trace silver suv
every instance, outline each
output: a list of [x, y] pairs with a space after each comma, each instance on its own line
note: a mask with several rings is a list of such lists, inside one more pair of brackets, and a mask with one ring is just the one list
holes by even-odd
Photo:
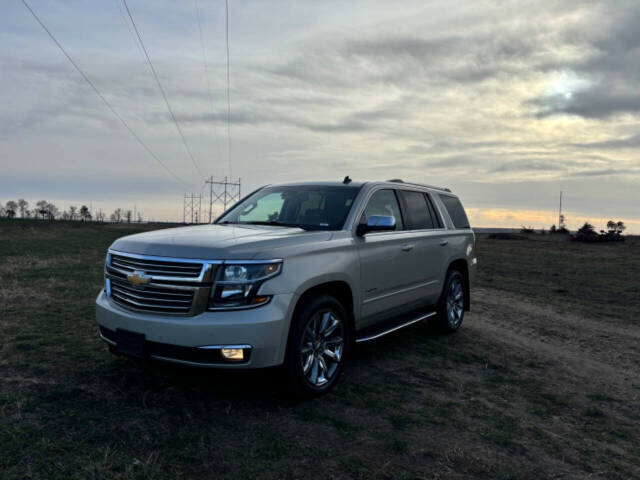
[[297, 395], [324, 393], [335, 384], [354, 345], [376, 338], [430, 317], [444, 333], [457, 331], [470, 304], [469, 292], [476, 270], [475, 239], [460, 201], [450, 190], [399, 181], [356, 183], [347, 178], [342, 182], [306, 183], [271, 185], [258, 189], [223, 214], [213, 224], [160, 230], [123, 237], [114, 242], [106, 255], [105, 285], [96, 302], [96, 314], [101, 337], [114, 353], [203, 367], [228, 368], [258, 368], [282, 365], [288, 388]]

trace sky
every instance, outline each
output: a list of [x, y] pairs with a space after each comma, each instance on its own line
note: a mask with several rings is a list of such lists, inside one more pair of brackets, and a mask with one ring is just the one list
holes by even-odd
[[136, 209], [154, 220], [182, 220], [184, 193], [203, 193], [203, 217], [208, 203], [204, 179], [241, 178], [243, 194], [268, 183], [304, 180], [383, 180], [394, 178], [449, 187], [461, 197], [474, 227], [548, 227], [557, 221], [559, 191], [563, 191], [563, 208], [570, 229], [589, 221], [599, 229], [610, 219], [625, 221], [630, 232], [640, 233], [640, 11], [639, 1], [384, 1], [314, 2], [229, 0], [230, 104], [230, 150], [227, 135], [225, 0], [126, 1], [188, 146], [187, 150], [152, 75], [121, 0], [26, 1], [122, 118], [172, 173], [168, 173], [122, 125], [68, 61], [19, 0], [2, 2], [0, 25], [0, 203], [21, 198], [54, 202], [60, 210], [84, 203], [109, 214], [114, 208]]

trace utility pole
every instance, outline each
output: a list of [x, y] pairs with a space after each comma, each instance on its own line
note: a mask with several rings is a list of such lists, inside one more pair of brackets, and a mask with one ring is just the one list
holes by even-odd
[[213, 217], [213, 207], [214, 203], [221, 203], [225, 212], [227, 209], [227, 205], [235, 203], [239, 201], [241, 197], [241, 179], [238, 178], [237, 182], [229, 181], [228, 177], [224, 177], [224, 181], [214, 181], [212, 175], [209, 180], [205, 181], [205, 184], [209, 184], [210, 188], [209, 209], [209, 222], [211, 222]]
[[196, 223], [200, 220], [201, 204], [202, 194], [196, 194], [192, 193], [190, 194], [185, 194], [183, 201], [183, 223], [187, 223], [188, 220], [190, 224]]
[[563, 193], [564, 192], [560, 191], [559, 204], [559, 211], [558, 228], [561, 229], [563, 225], [562, 224], [562, 197]]

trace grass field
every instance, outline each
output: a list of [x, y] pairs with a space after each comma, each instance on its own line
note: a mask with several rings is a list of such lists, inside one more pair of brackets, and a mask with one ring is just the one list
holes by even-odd
[[112, 240], [150, 227], [119, 225], [92, 225], [2, 220], [0, 224], [0, 479], [342, 478], [429, 479], [460, 478], [640, 478], [640, 240], [631, 237], [626, 243], [587, 245], [536, 237], [519, 241], [478, 238], [479, 278], [472, 295], [472, 311], [456, 336], [437, 335], [426, 325], [417, 325], [358, 348], [346, 376], [331, 395], [294, 406], [283, 399], [276, 388], [277, 372], [214, 372], [157, 365], [147, 366], [111, 356], [96, 335], [94, 300], [101, 287], [104, 254]]

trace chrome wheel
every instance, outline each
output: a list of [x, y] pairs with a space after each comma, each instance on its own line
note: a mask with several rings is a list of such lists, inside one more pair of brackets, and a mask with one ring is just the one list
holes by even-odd
[[457, 328], [462, 320], [464, 309], [464, 295], [462, 282], [460, 278], [454, 277], [450, 283], [446, 299], [446, 306], [447, 320], [451, 328]]
[[337, 313], [331, 310], [320, 310], [311, 317], [304, 330], [300, 348], [300, 357], [303, 374], [312, 386], [320, 387], [330, 382], [336, 373], [343, 356], [344, 346], [344, 332], [343, 323]]

